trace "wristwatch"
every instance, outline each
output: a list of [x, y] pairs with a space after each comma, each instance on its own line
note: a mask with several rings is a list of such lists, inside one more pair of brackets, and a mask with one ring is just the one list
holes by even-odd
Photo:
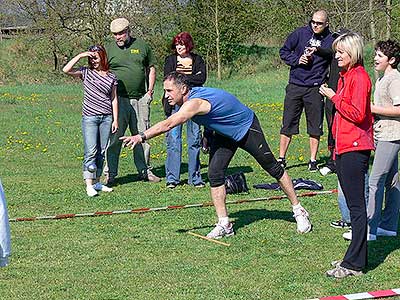
[[142, 140], [142, 143], [145, 142], [146, 138], [146, 136], [143, 132], [139, 132], [139, 134]]

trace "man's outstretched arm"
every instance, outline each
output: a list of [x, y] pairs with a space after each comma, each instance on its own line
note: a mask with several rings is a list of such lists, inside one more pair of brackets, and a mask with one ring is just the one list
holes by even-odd
[[184, 123], [192, 117], [197, 114], [201, 114], [203, 106], [201, 102], [207, 102], [200, 99], [194, 99], [184, 103], [179, 110], [179, 111], [173, 114], [167, 119], [157, 123], [145, 131], [134, 136], [124, 136], [119, 139], [123, 141], [124, 146], [129, 147], [132, 149], [139, 143], [141, 143], [145, 140], [149, 139], [162, 134], [170, 130], [176, 126]]

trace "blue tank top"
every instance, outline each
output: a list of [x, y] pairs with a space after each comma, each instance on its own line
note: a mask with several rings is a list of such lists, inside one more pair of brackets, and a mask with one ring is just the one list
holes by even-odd
[[208, 101], [211, 105], [210, 112], [204, 115], [196, 115], [191, 119], [198, 124], [202, 125], [236, 141], [240, 141], [248, 131], [253, 121], [254, 116], [254, 112], [242, 103], [233, 95], [220, 89], [204, 87], [193, 87], [190, 91], [188, 100], [199, 98]]

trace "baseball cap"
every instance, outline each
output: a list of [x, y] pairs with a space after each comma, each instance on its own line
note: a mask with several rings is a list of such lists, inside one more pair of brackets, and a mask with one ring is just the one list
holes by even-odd
[[123, 18], [117, 18], [112, 21], [110, 25], [110, 31], [113, 33], [117, 33], [122, 31], [128, 27], [129, 26], [129, 22], [127, 19]]

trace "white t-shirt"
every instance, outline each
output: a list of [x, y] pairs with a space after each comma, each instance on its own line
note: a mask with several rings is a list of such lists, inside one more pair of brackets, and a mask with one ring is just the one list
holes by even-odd
[[[374, 105], [379, 106], [385, 107], [390, 106], [396, 106], [400, 105], [400, 74], [398, 70], [394, 70], [389, 73], [378, 79], [375, 85], [374, 100]], [[374, 124], [374, 136], [375, 140], [382, 141], [393, 141], [400, 140], [400, 117], [391, 117], [379, 115], [374, 115], [375, 119]]]

